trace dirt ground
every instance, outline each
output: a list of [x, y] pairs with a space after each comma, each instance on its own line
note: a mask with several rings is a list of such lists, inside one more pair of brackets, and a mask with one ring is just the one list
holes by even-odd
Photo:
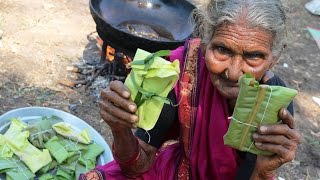
[[[77, 75], [67, 71], [66, 67], [80, 62], [99, 60], [99, 52], [95, 42], [88, 38], [92, 32], [95, 32], [95, 24], [89, 12], [88, 0], [44, 0], [40, 1], [24, 0], [0, 0], [0, 115], [6, 112], [20, 107], [37, 106], [44, 106], [63, 110], [71, 113], [86, 121], [92, 126], [110, 143], [112, 136], [108, 127], [99, 117], [96, 97], [84, 87], [73, 88], [73, 89], [62, 86], [57, 83], [60, 79], [76, 79]], [[288, 48], [284, 53], [279, 64], [273, 70], [292, 88], [298, 89], [300, 93], [295, 100], [295, 117], [297, 125], [304, 137], [303, 142], [300, 146], [295, 160], [281, 167], [278, 176], [286, 179], [320, 179], [320, 108], [312, 100], [313, 96], [320, 97], [320, 85], [319, 81], [320, 75], [320, 50], [307, 31], [307, 26], [320, 28], [320, 16], [311, 15], [303, 8], [307, 0], [297, 0], [293, 1], [282, 0], [287, 7], [287, 14], [289, 19], [288, 40]]]

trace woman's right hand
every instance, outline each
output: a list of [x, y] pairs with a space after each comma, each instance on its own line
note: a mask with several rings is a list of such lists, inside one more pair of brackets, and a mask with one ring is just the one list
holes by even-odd
[[136, 104], [129, 99], [131, 95], [129, 89], [120, 81], [113, 81], [109, 83], [107, 88], [101, 91], [100, 110], [100, 115], [103, 120], [110, 126], [112, 130], [121, 130], [124, 128], [137, 128], [138, 116], [134, 114], [136, 112], [137, 108]]

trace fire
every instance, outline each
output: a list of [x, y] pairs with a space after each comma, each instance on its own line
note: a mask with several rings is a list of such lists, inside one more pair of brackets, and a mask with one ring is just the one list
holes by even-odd
[[106, 49], [106, 59], [110, 61], [113, 61], [115, 58], [115, 49], [108, 45]]

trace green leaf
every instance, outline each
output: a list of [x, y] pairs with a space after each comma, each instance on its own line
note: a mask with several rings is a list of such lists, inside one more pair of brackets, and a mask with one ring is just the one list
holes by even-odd
[[261, 155], [272, 155], [272, 153], [268, 151], [264, 151], [256, 148], [253, 141], [252, 134], [257, 131], [257, 127], [261, 125], [267, 125], [279, 123], [280, 121], [278, 118], [278, 111], [282, 108], [286, 108], [297, 94], [297, 91], [295, 90], [280, 86], [276, 86], [260, 85], [254, 78], [251, 74], [244, 74], [240, 79], [240, 92], [236, 102], [235, 108], [232, 117], [230, 125], [228, 131], [224, 137], [224, 143], [232, 147], [241, 151], [246, 151], [254, 154]]
[[84, 165], [87, 169], [91, 170], [94, 169], [96, 163], [96, 159], [98, 155], [102, 153], [104, 151], [103, 147], [95, 143], [91, 144], [90, 144], [88, 148], [80, 158], [79, 162]]
[[44, 174], [38, 178], [40, 179], [38, 180], [54, 180], [54, 176], [49, 173], [45, 174]]
[[59, 134], [65, 137], [75, 141], [75, 142], [79, 142], [84, 144], [88, 144], [92, 141], [90, 137], [89, 132], [86, 130], [84, 130], [79, 133], [69, 124], [65, 122], [59, 122], [61, 123], [57, 123], [52, 126], [55, 131]]
[[63, 169], [62, 168], [58, 168], [56, 176], [57, 179], [65, 180], [69, 180], [74, 179], [74, 174], [71, 174], [67, 172]]
[[60, 164], [68, 158], [68, 152], [63, 145], [59, 143], [59, 140], [57, 136], [54, 136], [44, 145], [49, 151], [52, 156], [56, 159], [59, 164]]
[[[138, 49], [132, 62], [131, 61], [131, 66], [132, 70], [126, 79], [125, 84], [131, 91], [131, 99], [135, 102], [138, 107], [138, 109], [136, 113], [139, 117], [138, 127], [143, 128], [141, 129], [149, 130], [153, 128], [159, 117], [161, 111], [163, 107], [164, 103], [170, 104], [170, 100], [167, 99], [167, 95], [173, 88], [179, 77], [180, 69], [179, 61], [170, 62], [160, 57], [161, 56], [168, 56], [171, 52], [168, 50], [162, 50], [152, 54], [144, 50]], [[142, 66], [142, 61], [146, 62]]]
[[31, 172], [29, 168], [16, 156], [14, 155], [12, 158], [0, 159], [1, 173], [6, 172], [6, 179], [15, 179], [13, 180], [20, 179], [33, 179], [35, 176], [35, 174]]
[[49, 151], [46, 149], [40, 150], [34, 146], [28, 141], [29, 133], [28, 131], [22, 131], [23, 129], [27, 127], [27, 125], [23, 122], [19, 120], [15, 119], [13, 119], [10, 126], [8, 130], [4, 135], [6, 139], [8, 147], [28, 166], [33, 173], [37, 172], [40, 169], [44, 166], [48, 164], [52, 161]]

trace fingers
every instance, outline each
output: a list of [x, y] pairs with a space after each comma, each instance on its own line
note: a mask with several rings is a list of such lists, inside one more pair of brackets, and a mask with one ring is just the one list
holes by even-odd
[[102, 101], [107, 101], [119, 107], [128, 112], [135, 113], [135, 112], [137, 109], [136, 105], [131, 101], [127, 99], [126, 99], [121, 96], [116, 92], [111, 90], [112, 89], [106, 89], [101, 92], [101, 97]]
[[253, 139], [255, 142], [266, 143], [270, 144], [281, 145], [288, 149], [296, 149], [297, 147], [297, 143], [294, 142], [289, 139], [285, 136], [277, 135], [260, 135], [256, 133], [253, 134]]
[[101, 111], [103, 111], [107, 112], [113, 116], [118, 118], [123, 119], [131, 123], [136, 123], [138, 122], [138, 118], [135, 114], [129, 113], [112, 104], [113, 103], [105, 102], [100, 102], [100, 107]]
[[118, 81], [112, 81], [106, 89], [101, 91], [101, 100], [99, 104], [100, 106], [100, 115], [104, 121], [108, 123], [110, 127], [117, 129], [122, 126], [128, 127], [131, 128], [136, 128], [137, 126], [136, 125], [139, 119], [137, 115], [133, 114], [137, 111], [137, 105], [136, 107], [135, 103], [130, 100], [130, 92], [128, 89], [122, 82]]
[[137, 128], [135, 124], [130, 123], [119, 119], [104, 111], [100, 111], [100, 115], [102, 119], [108, 123], [108, 125], [112, 127], [122, 125], [120, 126], [126, 127], [131, 129], [132, 128]]
[[295, 157], [296, 152], [298, 148], [298, 145], [301, 141], [301, 136], [299, 132], [295, 128], [294, 120], [291, 114], [284, 108], [279, 111], [278, 117], [282, 120], [283, 124], [267, 125], [263, 125], [259, 127], [257, 132], [253, 134], [253, 140], [257, 148], [262, 150], [269, 151], [275, 153], [273, 156], [259, 156], [257, 161], [260, 166], [264, 166], [263, 170], [267, 168], [273, 167], [272, 170], [276, 169], [286, 162], [292, 161]]
[[100, 102], [100, 114], [103, 120], [107, 122], [108, 123], [115, 124], [119, 123], [118, 124], [132, 128], [136, 128], [136, 124], [138, 121], [138, 116], [137, 116], [134, 114], [129, 113], [112, 104], [108, 102]]
[[255, 146], [260, 149], [272, 152], [276, 154], [273, 159], [275, 160], [277, 164], [281, 165], [294, 159], [295, 158], [295, 154], [298, 147], [298, 145], [301, 141], [301, 136], [299, 132], [295, 129], [290, 128], [287, 124], [278, 124], [274, 125], [264, 125], [258, 128], [258, 132], [253, 134], [253, 139], [255, 142]]
[[280, 135], [285, 136], [289, 139], [297, 142], [300, 143], [301, 136], [299, 132], [297, 130], [289, 128], [290, 127], [286, 124], [278, 124], [274, 125], [264, 125], [258, 128], [258, 134], [265, 135]]
[[295, 148], [294, 150], [288, 149], [281, 145], [276, 145], [267, 143], [255, 142], [255, 146], [260, 149], [263, 150], [269, 151], [274, 153], [278, 155], [277, 156], [273, 156], [276, 158], [277, 162], [277, 164], [281, 165], [287, 162], [292, 161], [295, 157], [296, 150]]
[[284, 108], [283, 108], [279, 111], [278, 115], [281, 120], [282, 120], [283, 124], [287, 124], [291, 129], [294, 129], [295, 127], [294, 119], [292, 115]]
[[130, 97], [130, 90], [120, 81], [113, 81], [111, 82], [110, 82], [109, 86], [111, 91], [114, 91], [122, 97], [126, 99], [129, 99]]

